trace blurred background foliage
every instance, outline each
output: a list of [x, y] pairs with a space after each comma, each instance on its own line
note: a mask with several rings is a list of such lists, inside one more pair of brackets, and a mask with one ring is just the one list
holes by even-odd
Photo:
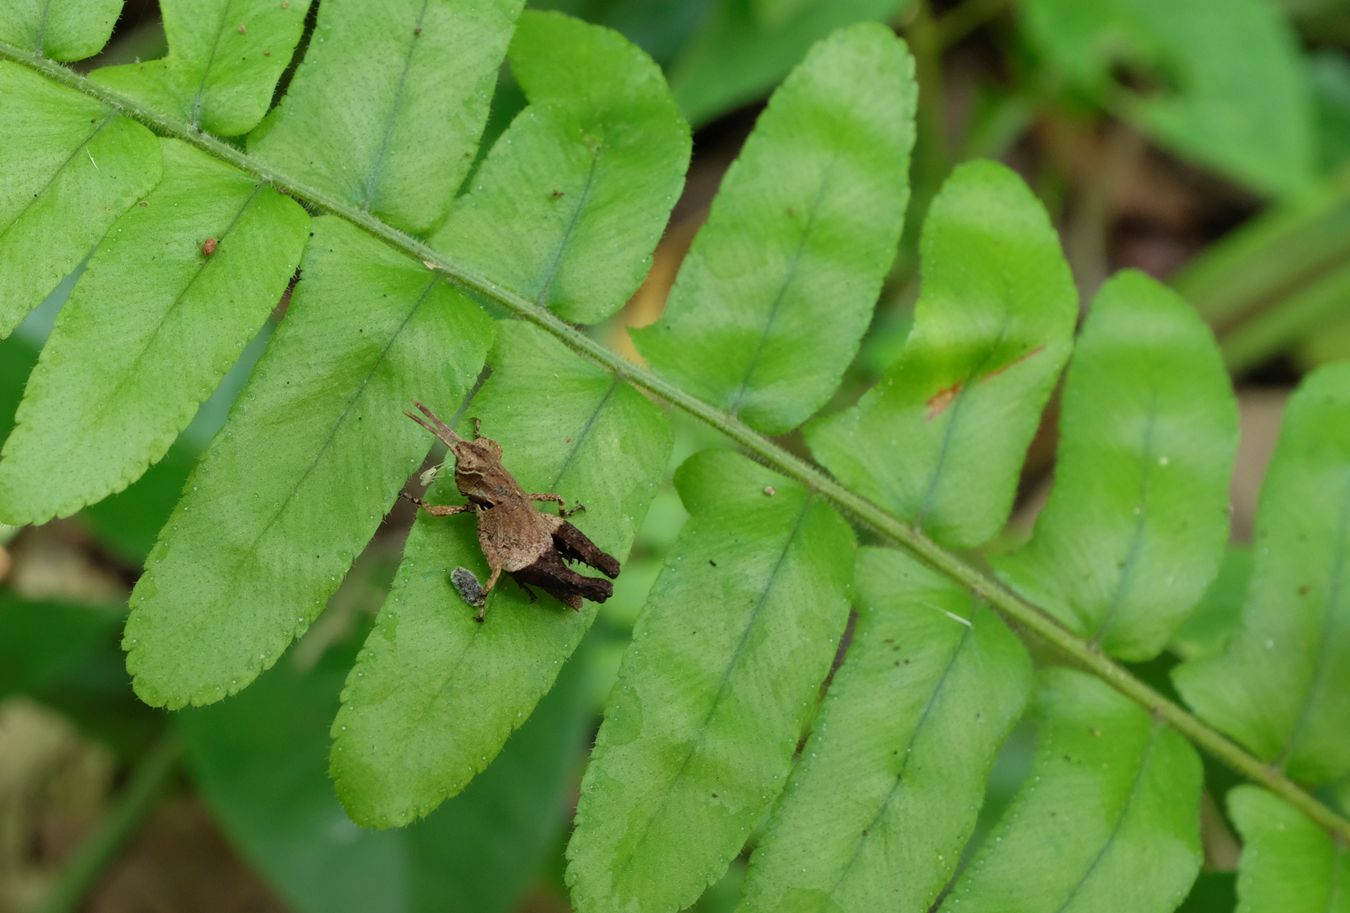
[[[634, 358], [625, 329], [653, 321], [720, 179], [770, 91], [815, 41], [844, 23], [886, 20], [910, 41], [922, 92], [909, 226], [860, 357], [837, 398], [850, 403], [900, 352], [916, 293], [915, 238], [928, 202], [952, 166], [977, 155], [1002, 159], [1024, 174], [1056, 220], [1085, 301], [1111, 271], [1132, 265], [1171, 282], [1210, 320], [1240, 391], [1244, 435], [1233, 487], [1235, 538], [1244, 540], [1285, 394], [1310, 367], [1350, 356], [1350, 10], [1342, 0], [631, 0], [540, 0], [532, 3], [619, 29], [660, 62], [697, 134], [689, 180], [645, 286], [601, 335]], [[282, 662], [245, 693], [212, 708], [168, 715], [141, 706], [130, 692], [118, 643], [127, 593], [196, 456], [215, 433], [268, 335], [266, 328], [170, 453], [132, 487], [71, 519], [21, 531], [0, 527], [0, 910], [202, 911], [565, 911], [561, 850], [589, 740], [641, 603], [685, 515], [672, 489], [658, 497], [612, 600], [559, 685], [483, 777], [424, 821], [396, 832], [364, 832], [346, 819], [327, 779], [328, 728], [349, 661], [381, 603], [412, 515], [401, 505], [393, 511], [318, 624]], [[78, 270], [0, 349], [0, 439], [8, 434], [26, 377]], [[1206, 868], [1183, 910], [1231, 911], [1236, 842], [1218, 804], [1206, 798]], [[1249, 561], [1239, 549], [1174, 647], [1181, 658], [1222, 637], [1237, 605]], [[162, 55], [165, 41], [154, 2], [130, 0], [109, 47], [88, 68]], [[1020, 732], [1007, 744], [994, 772], [984, 819], [995, 817], [1029, 766], [1031, 740]], [[1054, 446], [1052, 409], [1024, 473], [1022, 526], [1039, 503]], [[736, 867], [698, 906], [699, 911], [731, 910], [737, 898], [740, 868]], [[492, 121], [499, 132], [524, 102], [506, 72]], [[675, 465], [710, 438], [679, 415]], [[1206, 769], [1211, 797], [1233, 781], [1222, 769]], [[1162, 688], [1167, 662], [1137, 670]]]

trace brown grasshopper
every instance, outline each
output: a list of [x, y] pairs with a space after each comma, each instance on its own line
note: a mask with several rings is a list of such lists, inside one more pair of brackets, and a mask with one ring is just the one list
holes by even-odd
[[[481, 588], [465, 586], [472, 573], [457, 568], [453, 577], [463, 596], [479, 609], [475, 620], [483, 622], [487, 598], [504, 570], [535, 600], [531, 585], [541, 588], [575, 611], [581, 611], [583, 597], [600, 604], [612, 596], [612, 584], [607, 580], [582, 576], [565, 565], [563, 560], [580, 561], [614, 579], [620, 573], [620, 562], [601, 550], [566, 518], [582, 509], [580, 505], [567, 512], [564, 498], [554, 493], [527, 493], [501, 463], [501, 446], [495, 441], [480, 435], [476, 419], [474, 440], [462, 438], [421, 402], [413, 403], [426, 419], [409, 411], [404, 414], [446, 443], [455, 459], [455, 483], [470, 503], [463, 505], [429, 505], [408, 496], [420, 509], [434, 516], [447, 516], [472, 511], [476, 518], [480, 547], [491, 571], [487, 583]], [[531, 506], [532, 501], [558, 503], [559, 515], [546, 514]]]

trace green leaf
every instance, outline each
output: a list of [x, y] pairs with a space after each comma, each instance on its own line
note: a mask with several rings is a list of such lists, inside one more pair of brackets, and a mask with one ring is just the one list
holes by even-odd
[[327, 217], [316, 219], [292, 305], [219, 435], [193, 474], [133, 593], [125, 643], [138, 695], [150, 705], [174, 707], [215, 701], [245, 686], [270, 665], [319, 612], [427, 449], [426, 435], [400, 413], [414, 397], [456, 404], [479, 373], [491, 338], [491, 323], [478, 307], [428, 271], [346, 223]]
[[677, 100], [693, 124], [699, 125], [732, 108], [752, 101], [770, 90], [803, 56], [815, 42], [841, 27], [864, 21], [887, 20], [910, 6], [913, 0], [831, 0], [827, 2], [797, 3], [798, 9], [787, 15], [770, 18], [761, 17], [751, 0], [719, 0], [703, 26], [670, 67], [670, 81]]
[[477, 172], [467, 195], [459, 200], [431, 243], [461, 265], [552, 309], [569, 321], [596, 323], [622, 306], [645, 276], [650, 259], [682, 184], [690, 148], [689, 132], [656, 64], [619, 34], [556, 14], [528, 13], [521, 18], [510, 52], [513, 71], [531, 102], [499, 139]]
[[117, 644], [124, 615], [124, 606], [29, 600], [0, 588], [0, 700], [21, 694], [59, 711], [88, 735], [100, 740], [123, 757], [137, 756], [162, 728], [164, 719], [132, 696]]
[[1013, 172], [989, 161], [958, 166], [933, 202], [922, 236], [923, 290], [902, 356], [854, 408], [807, 425], [807, 438], [813, 454], [840, 481], [911, 522], [942, 544], [965, 547], [984, 543], [1000, 529], [1010, 510], [1025, 450], [1039, 423], [1040, 413], [1069, 354], [1077, 311], [1077, 294], [1055, 232], [1039, 202]]
[[639, 909], [651, 913], [684, 909], [724, 873], [785, 781], [795, 748], [833, 658], [848, 615], [847, 597], [854, 554], [853, 532], [833, 510], [801, 488], [731, 451], [713, 450], [694, 455], [676, 474], [676, 484], [692, 517], [669, 554], [636, 627], [586, 773], [569, 852], [568, 884], [580, 912]]
[[[54, 60], [74, 61], [93, 56], [107, 43], [123, 5], [122, 0], [7, 0], [0, 8], [0, 39]], [[0, 169], [6, 176], [11, 173], [6, 169]]]
[[359, 828], [346, 817], [326, 774], [329, 723], [338, 706], [338, 693], [355, 651], [341, 648], [328, 652], [315, 668], [304, 672], [293, 662], [281, 663], [238, 699], [174, 716], [190, 770], [213, 815], [245, 857], [299, 913], [360, 913], [381, 909], [421, 913], [461, 910], [476, 913], [505, 913], [516, 908], [562, 826], [566, 785], [580, 751], [585, 714], [579, 674], [568, 674], [473, 786], [426, 819], [398, 832], [378, 833]]
[[1027, 547], [999, 561], [999, 568], [1020, 591], [1061, 620], [1071, 630], [1115, 656], [1138, 662], [1159, 654], [1217, 572], [1229, 534], [1228, 493], [1238, 435], [1237, 404], [1212, 332], [1185, 301], [1141, 272], [1121, 272], [1102, 286], [1078, 340], [1064, 388], [1054, 488]]
[[4, 123], [5, 138], [0, 150], [0, 277], [0, 339], [8, 335], [80, 262], [124, 210], [159, 181], [162, 168], [159, 143], [147, 129], [79, 93], [57, 85], [42, 76], [16, 64], [0, 61], [0, 121]]
[[[0, 517], [17, 524], [44, 522], [53, 516], [65, 516], [130, 484], [165, 452], [238, 357], [282, 295], [308, 238], [309, 217], [297, 203], [180, 141], [165, 140], [165, 178], [145, 200], [122, 216], [96, 251], [59, 315], [19, 408], [16, 427], [0, 455]], [[214, 254], [204, 255], [203, 242], [215, 238]]]
[[1254, 562], [1239, 625], [1223, 654], [1183, 664], [1173, 674], [1182, 696], [1201, 716], [1295, 778], [1321, 783], [1350, 775], [1350, 702], [1343, 698], [1350, 690], [1350, 585], [1350, 484], [1350, 362], [1324, 367], [1308, 377], [1288, 402], [1280, 437], [1262, 489], [1254, 534]]
[[1025, 705], [1033, 680], [1027, 652], [1003, 622], [962, 588], [900, 552], [864, 548], [857, 562], [858, 618], [843, 666], [834, 678], [812, 736], [751, 861], [742, 913], [870, 913], [881, 910], [927, 910], [950, 878], [974, 826], [993, 758]]
[[1077, 0], [1029, 0], [1018, 8], [1029, 38], [1076, 87], [1092, 95], [1173, 150], [1269, 193], [1289, 193], [1305, 186], [1312, 179], [1316, 155], [1311, 94], [1294, 32], [1272, 4], [1263, 0], [1104, 0], [1087, 4]]
[[[420, 516], [410, 533], [394, 586], [348, 680], [333, 731], [332, 774], [349, 815], [364, 826], [386, 827], [406, 824], [462, 790], [485, 767], [549, 689], [597, 614], [592, 603], [576, 614], [544, 594], [534, 605], [516, 584], [504, 576], [489, 597], [485, 622], [479, 624], [448, 578], [453, 568], [468, 567], [483, 581], [487, 575], [471, 514], [447, 518]], [[663, 476], [672, 436], [662, 413], [612, 374], [584, 361], [543, 331], [523, 323], [503, 322], [492, 359], [493, 373], [473, 402], [470, 414], [481, 418], [483, 434], [502, 444], [504, 465], [529, 492], [556, 492], [587, 507], [574, 521], [600, 548], [622, 560]], [[460, 501], [448, 470], [428, 493], [429, 503]], [[448, 418], [456, 399], [434, 397], [427, 402]]]
[[300, 38], [310, 0], [238, 0], [205, 4], [191, 0], [159, 0], [169, 51], [165, 58], [100, 69], [91, 74], [92, 80], [220, 137], [241, 135], [255, 127], [270, 108], [274, 90]]
[[397, 227], [419, 234], [439, 223], [472, 162], [502, 59], [523, 0], [388, 0], [379, 4], [344, 0], [323, 3], [304, 59], [279, 106], [249, 138], [249, 151], [295, 180], [327, 192]]
[[816, 46], [776, 93], [722, 183], [709, 216], [682, 265], [661, 322], [633, 334], [640, 351], [656, 370], [697, 396], [766, 433], [786, 433], [820, 408], [835, 390], [868, 325], [878, 292], [897, 248], [909, 189], [907, 178], [916, 96], [912, 60], [901, 41], [883, 26], [868, 23], [841, 30]]
[[1233, 913], [1236, 906], [1236, 880], [1232, 872], [1203, 871], [1197, 878], [1184, 903], [1177, 909], [1177, 913]]
[[1202, 861], [1199, 837], [1201, 764], [1190, 744], [1163, 723], [1097, 679], [1065, 669], [1050, 669], [1043, 674], [1037, 706], [1041, 734], [1033, 767], [1014, 801], [961, 874], [941, 909], [947, 913], [1039, 913], [1052, 910], [1062, 913], [1169, 913], [1185, 898]]
[[1350, 850], [1283, 800], [1255, 786], [1240, 786], [1229, 793], [1227, 802], [1231, 814], [1244, 842], [1238, 865], [1238, 913], [1350, 913]]
[[767, 26], [775, 26], [787, 21], [801, 14], [809, 5], [809, 0], [751, 0], [751, 5], [757, 20]]
[[57, 602], [29, 601], [0, 588], [0, 698], [38, 691], [69, 674], [88, 661], [102, 643], [114, 641], [122, 616], [120, 612], [106, 608]]

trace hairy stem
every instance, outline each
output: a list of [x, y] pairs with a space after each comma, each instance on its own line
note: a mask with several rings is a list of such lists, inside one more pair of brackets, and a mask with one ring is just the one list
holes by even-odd
[[1340, 839], [1350, 842], [1350, 823], [1272, 766], [1260, 760], [1136, 677], [1041, 610], [923, 535], [920, 531], [825, 475], [819, 468], [794, 455], [727, 414], [627, 360], [522, 295], [448, 261], [429, 246], [348, 203], [293, 180], [228, 143], [95, 84], [66, 67], [0, 41], [0, 56], [18, 61], [169, 136], [188, 142], [315, 209], [339, 216], [445, 277], [448, 282], [549, 332], [573, 351], [613, 372], [620, 379], [666, 401], [711, 426], [771, 467], [818, 494], [882, 537], [903, 548], [989, 603], [1013, 624], [1030, 631], [1140, 705], [1226, 765], [1278, 795]]
[[93, 831], [77, 848], [39, 909], [44, 913], [68, 913], [80, 908], [82, 899], [128, 839], [153, 808], [176, 768], [180, 752], [178, 743], [169, 734], [161, 737], [135, 765], [129, 781], [111, 809], [102, 817]]

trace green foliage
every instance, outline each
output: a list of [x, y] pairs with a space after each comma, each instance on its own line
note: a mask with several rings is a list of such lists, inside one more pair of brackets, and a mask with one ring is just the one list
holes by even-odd
[[1186, 663], [1174, 673], [1178, 690], [1201, 714], [1266, 760], [1311, 783], [1338, 780], [1350, 775], [1350, 703], [1343, 698], [1350, 690], [1350, 588], [1345, 585], [1350, 559], [1350, 363], [1326, 367], [1312, 375], [1290, 401], [1275, 454], [1263, 486], [1254, 539], [1254, 560], [1239, 626], [1223, 654]]
[[425, 434], [400, 414], [414, 395], [436, 402], [457, 401], [472, 386], [493, 335], [491, 323], [473, 303], [426, 271], [334, 217], [316, 219], [302, 266], [305, 278], [220, 436], [196, 468], [132, 595], [125, 645], [138, 694], [150, 704], [173, 707], [211, 702], [240, 689], [273, 664], [290, 642], [316, 617], [428, 448]]
[[950, 892], [941, 910], [1010, 913], [1049, 910], [1071, 913], [1104, 913], [1175, 909], [1185, 896], [1200, 864], [1199, 815], [1201, 772], [1198, 755], [1178, 734], [1097, 680], [1061, 668], [1043, 672], [1035, 712], [1040, 724], [1037, 753], [1027, 781]]
[[[661, 322], [634, 334], [639, 350], [658, 372], [752, 427], [772, 434], [790, 430], [820, 408], [832, 393], [857, 349], [886, 270], [895, 254], [908, 193], [907, 176], [915, 102], [912, 59], [881, 26], [863, 25], [840, 31], [818, 45], [777, 92], [721, 186], [708, 220], [682, 265]], [[865, 82], [877, 91], [852, 95], [848, 87]]]
[[583, 785], [569, 856], [568, 880], [580, 911], [640, 908], [673, 912], [685, 908], [724, 872], [785, 780], [796, 744], [829, 667], [849, 613], [845, 593], [854, 553], [852, 532], [836, 513], [801, 488], [731, 452], [716, 450], [696, 454], [676, 473], [676, 484], [691, 517], [669, 555], [636, 628], [607, 711]]
[[310, 0], [239, 0], [213, 8], [184, 0], [162, 0], [161, 7], [169, 51], [166, 58], [103, 69], [94, 73], [94, 80], [160, 111], [173, 114], [193, 126], [221, 136], [240, 136], [255, 127], [270, 107], [275, 87], [298, 42]]
[[[1025, 650], [999, 618], [962, 588], [898, 552], [868, 548], [859, 553], [857, 575], [859, 616], [843, 668], [836, 675], [799, 763], [752, 858], [742, 911], [863, 913], [883, 909], [928, 910], [956, 868], [975, 821], [994, 754], [1023, 709], [1031, 688], [1031, 667]], [[840, 802], [842, 785], [849, 801]]]
[[1237, 407], [1213, 336], [1186, 303], [1141, 273], [1120, 273], [1101, 290], [1079, 337], [1066, 380], [1060, 418], [1061, 443], [1055, 470], [1055, 487], [1028, 546], [1000, 562], [1000, 569], [1016, 585], [1079, 634], [1114, 655], [1137, 661], [1156, 656], [1205, 590], [1216, 571], [1228, 536], [1228, 486], [1237, 443]]
[[[471, 515], [446, 519], [421, 516], [413, 526], [391, 594], [351, 673], [333, 729], [332, 775], [349, 814], [364, 826], [404, 825], [462, 790], [488, 763], [546, 693], [596, 617], [596, 607], [589, 603], [576, 615], [551, 600], [533, 606], [523, 591], [505, 579], [488, 599], [486, 623], [476, 624], [448, 577], [449, 569], [465, 565], [483, 581], [487, 575]], [[646, 400], [535, 328], [508, 322], [502, 326], [492, 360], [494, 372], [472, 405], [487, 435], [502, 444], [506, 466], [529, 492], [556, 492], [587, 507], [575, 521], [601, 548], [623, 559], [666, 467], [671, 441], [665, 418]], [[460, 500], [446, 471], [427, 495], [431, 504]], [[547, 410], [532, 407], [547, 390]], [[424, 437], [424, 433], [404, 418], [401, 423]]]
[[1350, 881], [1350, 851], [1286, 803], [1259, 788], [1244, 785], [1232, 791], [1228, 798], [1229, 809], [1244, 842], [1238, 873], [1238, 913], [1347, 913], [1350, 909], [1350, 893], [1344, 888]]
[[108, 40], [122, 7], [122, 0], [8, 0], [0, 9], [0, 39], [47, 58], [63, 61], [81, 60], [97, 53]]
[[645, 254], [655, 246], [680, 187], [691, 149], [689, 133], [655, 64], [617, 35], [558, 15], [528, 14], [522, 18], [511, 47], [512, 68], [530, 103], [494, 145], [465, 193], [430, 243], [470, 269], [573, 321], [596, 322], [615, 312], [640, 283], [651, 261]]
[[[309, 219], [297, 203], [180, 142], [164, 140], [165, 180], [115, 222], [63, 307], [35, 370], [0, 458], [0, 516], [14, 523], [41, 523], [54, 516], [66, 516], [125, 487], [162, 456], [235, 361], [285, 290], [308, 236]], [[208, 238], [216, 242], [214, 254], [202, 253]]]
[[113, 638], [121, 618], [117, 611], [95, 611], [83, 606], [49, 602], [30, 602], [0, 591], [0, 697], [39, 692], [86, 662], [100, 641]]
[[[142, 126], [109, 110], [105, 105], [57, 85], [13, 63], [0, 60], [0, 116], [4, 118], [5, 142], [0, 145], [0, 170], [6, 177], [0, 184], [0, 275], [0, 339], [6, 336], [78, 264], [124, 210], [158, 182], [161, 173], [160, 146], [154, 136]], [[79, 213], [80, 219], [71, 222], [71, 213]]]
[[913, 327], [900, 357], [854, 408], [808, 425], [807, 439], [816, 458], [840, 480], [946, 545], [975, 546], [992, 538], [1008, 516], [1023, 455], [1039, 422], [1039, 416], [1071, 348], [1077, 296], [1056, 235], [1041, 205], [1009, 169], [982, 161], [959, 167], [933, 202], [922, 238], [924, 283]]
[[323, 3], [309, 48], [283, 100], [248, 139], [249, 152], [288, 174], [288, 179], [326, 191], [396, 227], [424, 233], [442, 220], [454, 193], [469, 170], [486, 117], [499, 66], [523, 0], [388, 0], [374, 15], [366, 3], [349, 1]]
[[816, 41], [847, 24], [868, 20], [881, 20], [896, 16], [911, 5], [912, 0], [835, 0], [805, 3], [800, 0], [715, 0], [713, 9], [671, 66], [671, 82], [675, 96], [686, 116], [697, 125], [726, 110], [747, 103], [772, 87], [806, 52]]
[[[184, 745], [188, 766], [208, 805], [242, 854], [266, 876], [293, 908], [302, 913], [361, 913], [375, 909], [418, 911], [472, 910], [476, 913], [508, 913], [516, 908], [563, 823], [561, 810], [573, 755], [581, 741], [585, 708], [580, 687], [584, 664], [575, 665], [472, 787], [423, 820], [398, 833], [363, 831], [348, 819], [325, 777], [329, 720], [337, 709], [339, 690], [355, 651], [341, 645], [327, 652], [312, 671], [284, 661], [238, 699], [177, 716], [175, 728]], [[278, 756], [274, 748], [282, 743], [288, 750]]]
[[1063, 74], [1070, 84], [1132, 121], [1163, 144], [1267, 193], [1286, 194], [1305, 188], [1312, 176], [1316, 157], [1311, 96], [1294, 35], [1270, 3], [1256, 0], [1028, 0], [1020, 6], [1022, 21], [1030, 39]]
[[[1238, 884], [1245, 904], [1281, 895], [1281, 852], [1331, 860], [1315, 877], [1330, 880], [1350, 824], [1262, 761], [1316, 783], [1350, 774], [1346, 718], [1349, 365], [1323, 369], [1295, 397], [1264, 495], [1249, 582], [1239, 554], [1218, 578], [1236, 417], [1212, 338], [1181, 300], [1136, 274], [1111, 280], [1091, 311], [1065, 384], [1056, 487], [1031, 543], [997, 562], [1020, 596], [950, 550], [986, 546], [1008, 519], [1024, 455], [1072, 349], [1078, 297], [1047, 212], [1012, 170], [984, 161], [959, 166], [932, 200], [921, 239], [922, 288], [912, 331], [875, 388], [805, 428], [806, 443], [833, 479], [763, 435], [793, 431], [830, 401], [867, 325], [904, 219], [917, 94], [908, 50], [880, 25], [853, 25], [823, 40], [776, 93], [728, 176], [677, 283], [666, 319], [638, 337], [659, 377], [613, 353], [575, 325], [609, 318], [638, 287], [682, 183], [691, 137], [675, 102], [704, 113], [751, 98], [835, 24], [885, 17], [905, 4], [729, 0], [673, 66], [674, 95], [652, 61], [614, 33], [506, 0], [324, 0], [301, 61], [292, 61], [307, 4], [167, 4], [169, 56], [84, 77], [33, 54], [88, 56], [108, 7], [52, 0], [45, 26], [18, 3], [0, 15], [0, 166], [0, 329], [7, 334], [64, 279], [72, 287], [0, 456], [0, 517], [39, 521], [122, 489], [167, 449], [275, 306], [300, 262], [299, 282], [227, 419], [187, 479], [133, 593], [123, 640], [137, 695], [169, 709], [221, 700], [272, 667], [326, 605], [433, 442], [400, 413], [418, 398], [464, 429], [477, 417], [523, 486], [587, 505], [575, 522], [603, 549], [626, 560], [667, 470], [675, 434], [649, 393], [701, 419], [749, 453], [701, 449], [676, 474], [690, 519], [663, 556], [659, 537], [621, 574], [603, 633], [613, 644], [646, 594], [583, 783], [566, 878], [580, 913], [687, 908], [756, 839], [741, 910], [1175, 910], [1199, 868], [1200, 763], [1184, 734], [1272, 791], [1235, 793], [1233, 815], [1249, 842]], [[487, 576], [471, 515], [416, 519], [390, 592], [334, 700], [352, 648], [335, 649], [308, 675], [290, 659], [236, 701], [174, 718], [202, 791], [235, 841], [299, 908], [510, 908], [554, 828], [587, 696], [612, 684], [571, 659], [599, 614], [594, 604], [574, 613], [501, 580], [479, 625], [448, 577], [456, 566]], [[1253, 43], [1253, 71], [1270, 84], [1262, 135], [1223, 120], [1220, 99], [1245, 91], [1227, 61], [1171, 70], [1185, 41], [1199, 46], [1192, 3], [1164, 36], [1149, 4], [1123, 12], [1130, 66], [1162, 65], [1182, 94], [1106, 100], [1170, 144], [1269, 190], [1301, 182], [1300, 101], [1278, 69], [1280, 34]], [[113, 627], [60, 613], [38, 626], [0, 599], [0, 635], [19, 687], [51, 695]], [[992, 830], [976, 837], [990, 768], [1034, 687], [1030, 656], [1000, 614], [1097, 675], [1051, 668], [1038, 678], [1033, 768]], [[1182, 695], [1253, 757], [1104, 657], [1153, 658], [1167, 643], [1190, 660], [1176, 675]], [[1100, 11], [1036, 1], [1026, 13], [1031, 34], [1099, 40]], [[528, 103], [488, 150], [479, 143], [504, 58]], [[360, 826], [410, 826], [401, 835], [357, 832], [318, 779], [326, 727], [340, 808]], [[24, 374], [34, 358], [6, 341], [0, 375]], [[178, 487], [189, 444], [180, 443], [155, 491]], [[122, 547], [133, 555], [161, 516], [149, 510]], [[1102, 73], [1067, 62], [1079, 86], [1103, 94]], [[460, 500], [448, 471], [428, 491], [432, 504]], [[1238, 36], [1267, 19], [1230, 0]], [[846, 514], [886, 546], [858, 552]], [[294, 62], [285, 98], [269, 112], [270, 94]], [[454, 862], [424, 882], [428, 855]]]

